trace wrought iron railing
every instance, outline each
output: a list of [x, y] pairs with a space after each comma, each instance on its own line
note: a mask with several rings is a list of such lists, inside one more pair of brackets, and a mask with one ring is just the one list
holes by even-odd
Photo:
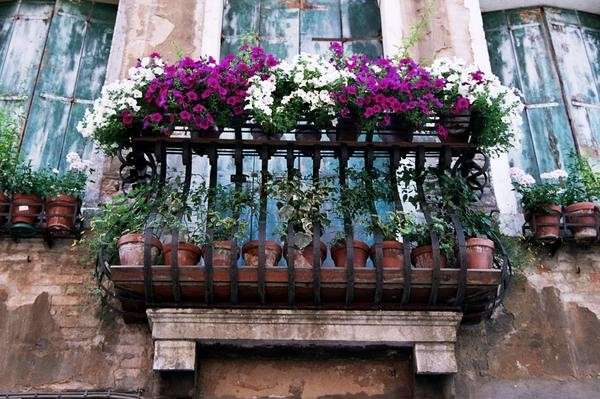
[[[471, 188], [482, 193], [488, 181], [488, 159], [471, 142], [443, 143], [437, 139], [431, 123], [428, 128], [414, 134], [410, 141], [393, 141], [388, 139], [399, 130], [391, 129], [362, 134], [360, 140], [322, 140], [327, 136], [334, 138], [337, 131], [317, 131], [318, 140], [248, 139], [259, 127], [246, 124], [233, 129], [224, 130], [219, 138], [173, 136], [169, 137], [145, 136], [134, 138], [130, 148], [123, 149], [119, 156], [122, 163], [120, 171], [124, 184], [135, 183], [145, 179], [158, 178], [163, 183], [167, 177], [168, 161], [180, 157], [184, 168], [184, 192], [189, 194], [192, 177], [192, 165], [194, 155], [209, 160], [208, 186], [213, 189], [217, 184], [217, 163], [220, 157], [231, 157], [236, 168], [231, 178], [236, 189], [241, 191], [244, 180], [243, 161], [245, 157], [258, 157], [260, 161], [260, 203], [258, 219], [259, 260], [254, 273], [238, 266], [237, 256], [232, 254], [228, 275], [228, 298], [215, 300], [215, 269], [212, 258], [211, 231], [207, 230], [208, 244], [205, 251], [203, 267], [195, 266], [193, 271], [178, 265], [177, 252], [179, 240], [177, 230], [171, 233], [172, 255], [168, 271], [152, 265], [150, 249], [151, 231], [146, 231], [144, 264], [140, 266], [143, 279], [143, 293], [129, 289], [126, 284], [117, 284], [117, 298], [139, 302], [141, 307], [177, 306], [276, 307], [326, 307], [330, 305], [322, 300], [322, 276], [327, 272], [320, 261], [320, 227], [315, 223], [312, 247], [314, 251], [312, 268], [310, 281], [307, 286], [306, 276], [294, 264], [293, 248], [288, 246], [287, 276], [281, 276], [287, 287], [287, 303], [274, 304], [266, 298], [270, 282], [266, 279], [267, 268], [265, 255], [267, 191], [265, 184], [270, 158], [283, 157], [290, 175], [297, 157], [310, 157], [312, 161], [312, 178], [317, 182], [320, 178], [320, 166], [324, 158], [333, 158], [339, 161], [338, 176], [341, 187], [348, 185], [348, 162], [351, 157], [364, 159], [365, 170], [372, 171], [375, 159], [387, 159], [394, 206], [398, 211], [404, 208], [398, 188], [397, 173], [402, 159], [411, 159], [419, 176], [428, 167], [434, 166], [465, 178]], [[346, 238], [347, 263], [344, 273], [342, 284], [345, 293], [343, 302], [335, 306], [364, 307], [365, 303], [356, 300], [357, 271], [362, 285], [370, 283], [372, 298], [366, 306], [374, 308], [406, 308], [415, 306], [411, 294], [416, 274], [410, 255], [412, 249], [409, 242], [404, 242], [404, 268], [397, 271], [384, 270], [382, 262], [381, 234], [375, 234], [375, 254], [368, 278], [354, 267], [353, 234], [353, 221], [346, 217], [343, 224]], [[464, 230], [457, 215], [451, 216], [458, 246], [458, 266], [452, 268], [455, 283], [455, 293], [440, 300], [440, 285], [450, 278], [447, 269], [442, 269], [439, 237], [431, 230], [434, 266], [430, 273], [428, 299], [418, 307], [465, 310], [465, 300], [477, 300], [478, 292], [467, 294], [468, 276]], [[476, 305], [478, 315], [488, 314], [502, 297], [510, 279], [510, 265], [502, 247], [498, 249], [493, 271], [498, 275], [491, 297], [489, 291], [483, 294], [483, 307]], [[190, 284], [189, 279], [182, 283], [181, 270], [194, 274], [196, 283], [202, 286], [204, 297], [193, 304], [182, 295], [182, 284]], [[240, 274], [255, 273], [256, 301], [247, 301], [240, 297]], [[157, 299], [154, 291], [157, 272], [164, 278], [166, 272], [171, 286], [170, 301]], [[426, 222], [432, 222], [431, 210], [426, 202], [422, 178], [414, 181]], [[101, 282], [111, 277], [112, 270], [107, 259], [100, 254], [97, 272]], [[311, 303], [299, 303], [297, 290], [299, 286], [312, 289]], [[461, 129], [468, 135], [468, 122], [458, 119], [454, 130]], [[388, 284], [402, 294], [398, 297], [387, 295]], [[293, 242], [294, 231], [290, 225], [286, 242]], [[234, 254], [241, 246], [234, 240]], [[199, 278], [197, 270], [202, 270], [203, 276]], [[219, 278], [225, 278], [219, 268]], [[114, 295], [112, 288], [108, 293]]]

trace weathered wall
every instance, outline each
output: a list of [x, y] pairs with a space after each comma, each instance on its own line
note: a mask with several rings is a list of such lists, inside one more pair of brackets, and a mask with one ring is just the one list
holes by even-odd
[[460, 372], [456, 379], [457, 398], [474, 399], [497, 398], [597, 398], [600, 386], [600, 247], [596, 246], [589, 248], [571, 246], [562, 248], [555, 256], [544, 255], [542, 251], [540, 260], [518, 274], [501, 308], [495, 314], [491, 321], [474, 326], [463, 326], [460, 331], [457, 352]]

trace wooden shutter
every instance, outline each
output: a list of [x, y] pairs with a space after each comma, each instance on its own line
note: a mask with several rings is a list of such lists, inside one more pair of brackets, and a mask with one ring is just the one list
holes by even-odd
[[377, 0], [226, 0], [225, 5], [223, 25], [223, 38], [221, 54], [236, 53], [245, 34], [254, 33], [258, 35], [260, 44], [269, 52], [285, 59], [301, 52], [321, 54], [326, 53], [330, 42], [344, 40], [349, 53], [363, 53], [373, 56], [378, 56], [382, 54], [380, 13]]
[[596, 163], [600, 165], [600, 16], [575, 11], [552, 8], [544, 8], [545, 15], [552, 45], [555, 51], [559, 74], [563, 83], [564, 95], [571, 119], [571, 123], [578, 149], [581, 153], [594, 158]]
[[91, 144], [84, 140], [76, 130], [77, 124], [82, 117], [85, 110], [99, 94], [104, 81], [116, 14], [116, 6], [85, 1], [77, 2], [58, 0], [56, 4], [39, 73], [20, 151], [30, 158], [34, 166], [65, 169], [65, 157], [68, 152], [74, 151], [86, 157], [91, 149]]
[[498, 75], [504, 84], [518, 87], [522, 91], [526, 106], [521, 138], [521, 154], [512, 154], [512, 162], [537, 178], [541, 174], [566, 165], [575, 146], [556, 68], [542, 14], [542, 8], [490, 12], [483, 15], [489, 53], [493, 72]]
[[12, 1], [5, 3], [0, 3], [0, 107], [19, 117], [20, 122], [24, 122], [29, 107], [40, 65], [54, 6], [54, 1]]

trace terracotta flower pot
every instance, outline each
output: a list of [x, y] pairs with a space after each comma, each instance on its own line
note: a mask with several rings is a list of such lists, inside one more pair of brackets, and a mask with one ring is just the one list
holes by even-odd
[[[220, 241], [212, 241], [213, 248], [212, 259], [213, 260], [212, 265], [218, 267], [227, 267], [231, 266], [231, 257], [233, 246], [233, 241], [229, 240], [224, 240]], [[206, 263], [208, 252], [206, 245], [203, 249], [203, 253], [205, 258]], [[239, 249], [238, 249], [235, 257], [238, 258], [239, 254]]]
[[251, 135], [254, 140], [266, 140], [264, 141], [273, 140], [279, 140], [282, 138], [283, 134], [281, 133], [277, 133], [269, 134], [258, 128], [252, 128], [251, 131]]
[[[177, 258], [178, 266], [191, 266], [196, 265], [199, 261], [202, 254], [202, 249], [199, 247], [197, 245], [185, 242], [178, 242]], [[165, 265], [171, 265], [172, 259], [172, 244], [164, 244], [163, 247], [164, 261]]]
[[1, 192], [0, 193], [0, 225], [2, 225], [6, 222], [8, 214], [10, 207], [10, 201], [9, 197], [5, 194]]
[[21, 223], [31, 225], [35, 223], [42, 209], [42, 200], [38, 195], [14, 193], [12, 201], [13, 205], [11, 221], [12, 225]]
[[492, 268], [495, 247], [493, 241], [485, 238], [477, 238], [473, 237], [466, 240], [466, 261], [468, 269], [488, 269]]
[[[259, 240], [251, 240], [244, 245], [242, 250], [244, 261], [246, 266], [257, 267], [259, 263]], [[265, 240], [265, 253], [266, 261], [265, 263], [266, 267], [276, 267], [282, 255], [282, 247], [277, 242], [269, 240]]]
[[390, 131], [385, 133], [380, 134], [382, 142], [391, 144], [395, 143], [404, 142], [412, 142], [414, 134], [416, 130], [416, 126], [398, 115], [394, 115], [390, 124], [389, 129]]
[[[393, 269], [403, 268], [405, 263], [404, 260], [404, 248], [402, 243], [398, 241], [391, 240], [381, 242], [383, 256], [382, 260], [382, 264], [384, 268], [395, 268]], [[371, 258], [375, 264], [376, 253], [375, 252], [377, 243], [371, 246], [370, 253]]]
[[75, 221], [78, 203], [78, 198], [69, 195], [61, 194], [46, 200], [46, 217], [48, 229], [58, 231], [69, 231], [73, 229]]
[[[131, 234], [126, 234], [120, 237], [117, 243], [120, 263], [122, 265], [144, 265], [144, 234], [130, 233]], [[156, 261], [162, 250], [162, 245], [156, 236], [150, 236], [151, 256], [151, 264], [156, 264]]]
[[[434, 268], [433, 254], [433, 250], [431, 245], [426, 245], [424, 246], [419, 246], [413, 249], [411, 255], [412, 261], [416, 268], [430, 269]], [[442, 253], [440, 253], [440, 268], [446, 268], [447, 264], [447, 260], [446, 256]]]
[[[355, 268], [362, 268], [366, 267], [366, 262], [369, 256], [370, 249], [368, 245], [364, 242], [359, 240], [353, 240], [353, 246], [354, 250], [353, 259], [353, 264]], [[347, 260], [346, 241], [334, 244], [331, 248], [331, 255], [333, 260], [336, 267], [340, 267], [344, 268], [347, 267]]]
[[[303, 268], [312, 268], [314, 264], [314, 253], [313, 246], [312, 242], [307, 246], [300, 250], [295, 248], [294, 255], [294, 267]], [[325, 244], [320, 240], [320, 247], [321, 263], [322, 265], [327, 256], [327, 248]], [[285, 246], [284, 251], [286, 254], [286, 261], [287, 259], [287, 246]]]
[[569, 227], [573, 234], [575, 239], [579, 241], [586, 241], [593, 240], [597, 237], [596, 218], [597, 206], [591, 202], [582, 202], [578, 203], [572, 204], [565, 208], [566, 223], [580, 225], [582, 226], [573, 226]]
[[530, 223], [535, 230], [533, 233], [535, 238], [541, 240], [557, 240], [560, 236], [560, 227], [561, 209], [560, 205], [549, 204], [543, 206], [543, 211], [535, 213], [529, 216]]

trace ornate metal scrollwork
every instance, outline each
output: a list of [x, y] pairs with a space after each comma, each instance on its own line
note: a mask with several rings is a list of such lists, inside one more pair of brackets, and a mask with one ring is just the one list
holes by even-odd
[[157, 165], [154, 154], [151, 152], [135, 151], [129, 146], [121, 146], [117, 152], [117, 156], [121, 163], [119, 170], [119, 175], [122, 182], [122, 188], [125, 192], [126, 187], [137, 183], [150, 181], [157, 176]]
[[471, 189], [475, 191], [479, 191], [479, 198], [483, 195], [485, 188], [489, 182], [488, 169], [489, 171], [489, 160], [488, 156], [478, 151], [474, 151], [465, 153], [459, 156], [452, 168], [452, 174], [455, 175], [460, 174], [465, 180]]

